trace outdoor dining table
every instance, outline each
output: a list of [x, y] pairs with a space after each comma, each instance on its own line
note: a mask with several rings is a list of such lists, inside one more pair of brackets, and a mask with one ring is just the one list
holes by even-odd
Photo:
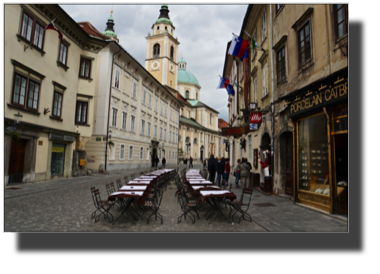
[[203, 180], [204, 181], [196, 180], [194, 181], [189, 181], [187, 182], [190, 186], [195, 185], [213, 185], [213, 183], [212, 182]]
[[131, 211], [131, 206], [134, 201], [136, 201], [136, 205], [140, 205], [144, 203], [144, 198], [143, 200], [144, 192], [145, 191], [119, 191], [113, 193], [108, 196], [108, 201], [113, 201], [117, 199], [122, 202], [121, 203], [121, 207], [123, 210], [121, 214], [115, 220], [112, 224], [115, 224], [118, 219], [124, 214], [126, 214], [129, 219], [135, 224], [136, 224], [135, 220], [138, 220], [133, 214]]
[[209, 203], [211, 206], [211, 208], [205, 215], [207, 221], [213, 214], [215, 214], [210, 221], [209, 224], [216, 218], [219, 213], [228, 221], [232, 224], [233, 223], [229, 218], [225, 216], [221, 210], [221, 202], [222, 204], [224, 198], [230, 199], [232, 202], [235, 198], [236, 200], [236, 195], [232, 192], [227, 191], [223, 190], [203, 190], [198, 192], [201, 194], [202, 203]]
[[145, 191], [147, 189], [148, 185], [143, 185], [139, 186], [133, 185], [126, 185], [122, 187], [117, 191], [121, 192], [119, 191]]

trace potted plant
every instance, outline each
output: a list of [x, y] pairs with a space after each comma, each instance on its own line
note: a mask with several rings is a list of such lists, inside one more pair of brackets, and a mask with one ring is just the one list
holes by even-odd
[[7, 132], [8, 134], [9, 135], [10, 135], [12, 142], [18, 142], [20, 138], [20, 133], [13, 131]]
[[108, 143], [109, 148], [111, 149], [111, 146], [114, 146], [116, 144], [111, 140], [109, 140]]

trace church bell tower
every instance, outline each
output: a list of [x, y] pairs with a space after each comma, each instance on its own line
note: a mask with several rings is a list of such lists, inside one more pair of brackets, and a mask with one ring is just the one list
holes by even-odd
[[149, 31], [147, 38], [145, 67], [162, 85], [167, 85], [173, 89], [177, 89], [178, 59], [178, 45], [180, 44], [177, 38], [174, 38], [174, 34], [175, 28], [172, 21], [170, 19], [168, 5], [162, 4], [159, 17], [152, 26], [152, 35]]

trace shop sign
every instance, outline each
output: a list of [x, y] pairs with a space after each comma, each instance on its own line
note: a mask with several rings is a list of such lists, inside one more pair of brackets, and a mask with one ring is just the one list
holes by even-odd
[[229, 143], [229, 140], [228, 139], [224, 139], [223, 143]]
[[260, 112], [251, 112], [251, 124], [258, 124], [262, 123], [262, 113]]
[[348, 97], [348, 79], [347, 78], [336, 81], [331, 85], [325, 86], [314, 92], [309, 92], [302, 98], [297, 97], [294, 101], [290, 103], [290, 117], [313, 109], [320, 108], [335, 102], [339, 101]]
[[66, 141], [74, 142], [75, 140], [75, 138], [71, 136], [65, 135], [54, 133], [50, 133], [49, 136], [50, 139], [52, 139]]
[[237, 136], [247, 133], [249, 130], [249, 125], [241, 127], [234, 127], [222, 128], [222, 134], [226, 135], [230, 135]]
[[52, 152], [59, 153], [64, 153], [64, 147], [52, 147]]
[[250, 126], [250, 130], [257, 130], [258, 128], [258, 124], [255, 124], [251, 123]]

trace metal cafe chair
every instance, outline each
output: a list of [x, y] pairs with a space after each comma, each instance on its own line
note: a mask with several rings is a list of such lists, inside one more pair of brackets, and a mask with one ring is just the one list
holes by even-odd
[[121, 179], [117, 179], [116, 182], [117, 188], [119, 189], [123, 186], [121, 182]]
[[141, 218], [142, 221], [144, 214], [147, 210], [151, 212], [147, 220], [147, 224], [149, 224], [149, 221], [151, 217], [155, 216], [155, 219], [159, 218], [161, 220], [161, 224], [163, 223], [163, 219], [162, 215], [158, 213], [158, 211], [160, 207], [163, 195], [163, 193], [160, 193], [160, 196], [158, 189], [155, 189], [155, 191], [153, 199], [150, 199], [144, 198], [144, 202], [143, 211]]
[[[97, 189], [91, 188], [91, 190], [95, 207], [96, 207], [96, 211], [93, 212], [91, 216], [91, 218], [95, 218], [95, 223], [99, 221], [102, 214], [104, 217], [104, 219], [109, 219], [110, 224], [113, 220], [113, 215], [108, 211], [113, 207], [114, 203], [108, 202], [104, 200], [102, 200], [100, 196], [99, 189]], [[101, 213], [100, 214], [96, 216], [96, 212], [98, 211]], [[108, 217], [110, 216], [111, 218]]]
[[129, 176], [124, 176], [124, 184], [127, 184], [129, 182], [128, 177]]
[[230, 212], [229, 217], [232, 213], [232, 221], [233, 219], [235, 214], [239, 212], [241, 215], [239, 219], [238, 223], [240, 223], [241, 218], [248, 221], [248, 219], [245, 218], [247, 217], [251, 223], [252, 221], [251, 217], [247, 212], [249, 208], [252, 195], [254, 189], [244, 188], [243, 189], [239, 200], [235, 200], [230, 203]]

